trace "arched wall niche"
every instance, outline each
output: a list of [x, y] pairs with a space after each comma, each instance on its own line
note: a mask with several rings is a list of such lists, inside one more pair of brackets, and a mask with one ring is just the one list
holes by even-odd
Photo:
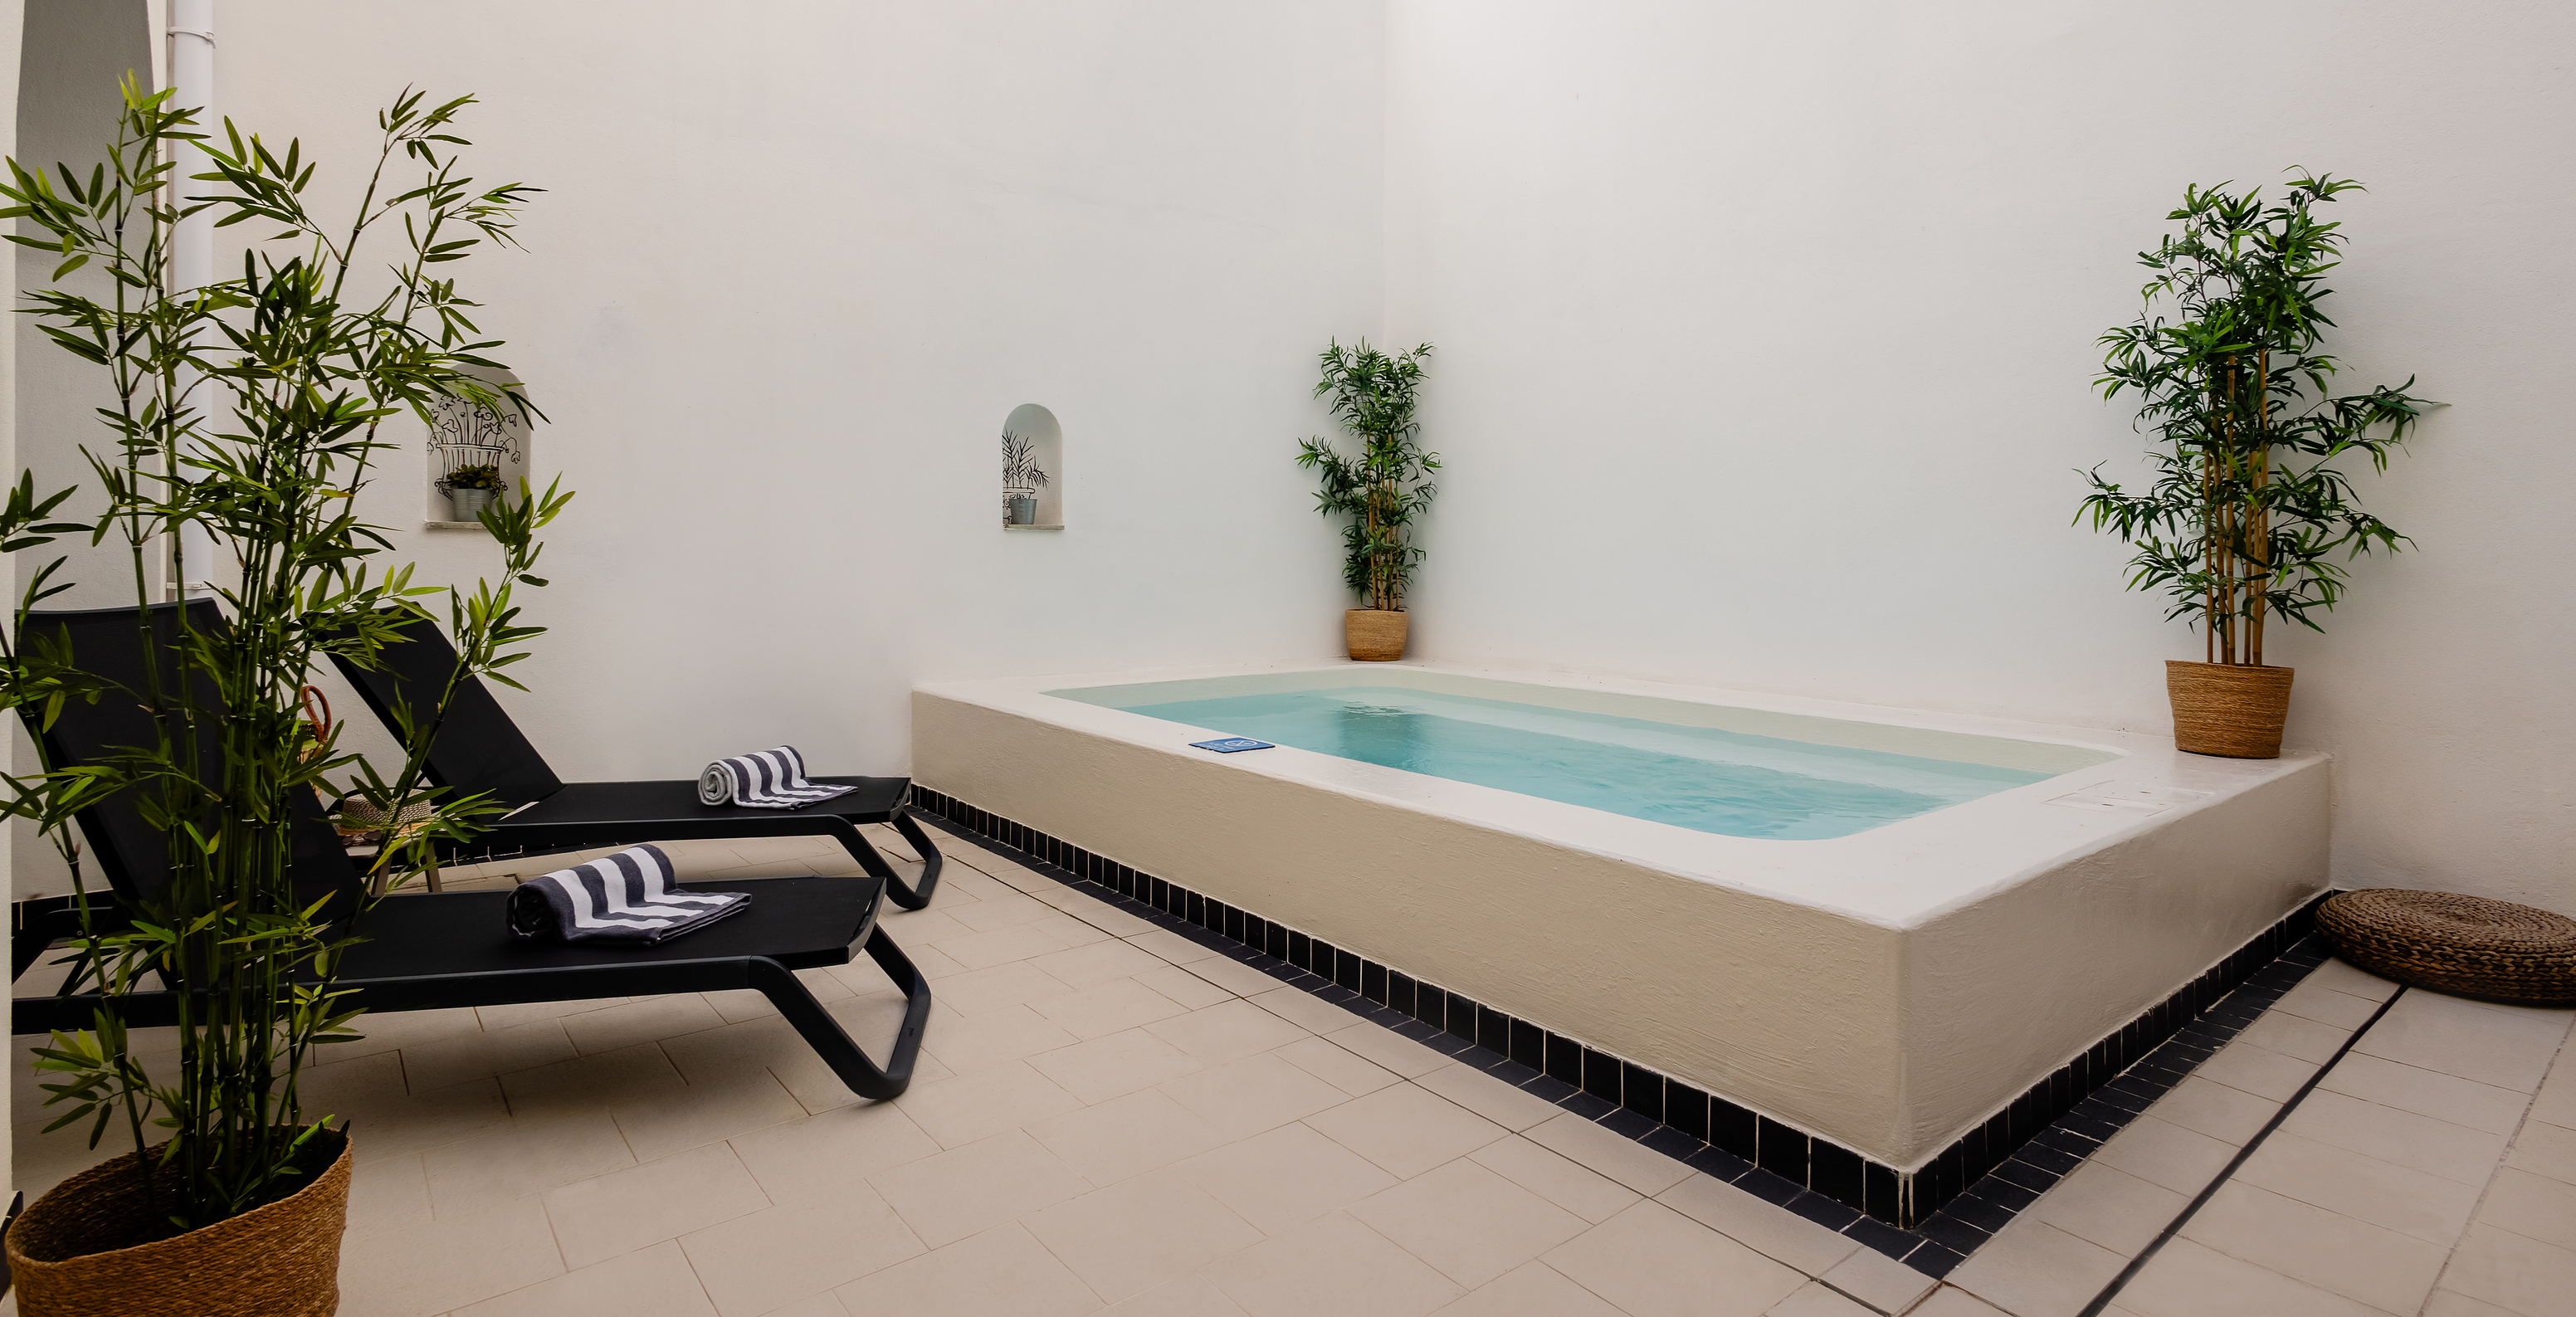
[[1062, 428], [1053, 413], [1045, 407], [1031, 402], [1017, 407], [1006, 416], [1002, 438], [1003, 525], [1007, 530], [1059, 530], [1063, 529], [1064, 457]]

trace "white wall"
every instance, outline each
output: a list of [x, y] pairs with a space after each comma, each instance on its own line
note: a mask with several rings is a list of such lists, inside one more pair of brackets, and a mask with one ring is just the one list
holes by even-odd
[[[580, 493], [547, 549], [554, 587], [533, 599], [545, 636], [512, 709], [568, 777], [688, 777], [713, 756], [793, 739], [819, 771], [904, 772], [908, 688], [917, 677], [1330, 653], [1340, 619], [1332, 545], [1293, 464], [1294, 441], [1322, 420], [1307, 398], [1311, 356], [1328, 335], [1371, 332], [1381, 306], [1381, 11], [1368, 0], [1253, 8], [1164, 1], [555, 5], [458, 0], [430, 7], [266, 0], [223, 5], [222, 94], [228, 113], [276, 140], [298, 133], [325, 164], [316, 192], [347, 189], [378, 107], [407, 84], [484, 98], [465, 121], [477, 177], [545, 186], [521, 232], [529, 249], [456, 266], [551, 423], [538, 429], [535, 459]], [[1001, 531], [998, 440], [1007, 413], [1030, 401], [1049, 407], [1064, 426], [1067, 531]], [[404, 537], [429, 572], [469, 578], [493, 558], [488, 540], [439, 532]], [[379, 519], [417, 527], [419, 474], [406, 466], [380, 483]]]
[[2326, 636], [2291, 635], [2269, 657], [2299, 668], [2290, 741], [2338, 756], [2337, 881], [2462, 889], [2576, 912], [2576, 697], [2563, 673], [2576, 633], [2561, 493], [2576, 475], [2563, 392], [2576, 273], [2564, 226], [2576, 188], [2564, 142], [2576, 8], [2487, 1], [2433, 9], [2390, 3], [2035, 4], [1764, 6], [1610, 0], [1576, 7], [1515, 0], [1394, 0], [1390, 15], [1388, 169], [1389, 339], [1438, 343], [1427, 436], [1450, 460], [1413, 621], [1422, 656], [1695, 679], [1904, 705], [2133, 729], [2166, 728], [2160, 660], [2201, 656], [2196, 635], [2160, 621], [2161, 598], [2122, 592], [2124, 548], [2067, 524], [2084, 489], [2073, 468], [2134, 461], [2127, 411], [2092, 394], [2096, 334], [2136, 312], [2136, 250], [2154, 245], [2186, 183], [2273, 183], [2293, 164], [2361, 177], [2372, 191], [2332, 207], [2354, 239], [2331, 306], [2354, 387], [2420, 374], [2420, 391], [2449, 402], [2385, 479], [2361, 479], [2365, 502], [2419, 542], [2416, 553], [2361, 563]]

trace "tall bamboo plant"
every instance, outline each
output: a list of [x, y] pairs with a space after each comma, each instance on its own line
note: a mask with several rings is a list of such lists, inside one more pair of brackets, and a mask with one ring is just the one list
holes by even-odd
[[2156, 274], [2144, 287], [2140, 318], [2101, 336], [2108, 353], [2097, 383], [2107, 400], [2131, 389], [2139, 396], [2138, 426], [2155, 434], [2152, 480], [2134, 494], [2095, 471], [2078, 517], [2135, 545], [2130, 589], [2162, 589], [2172, 598], [2168, 619], [2194, 617], [2206, 636], [2207, 662], [2263, 666], [2267, 621], [2275, 617], [2321, 631], [2311, 612], [2335, 607], [2345, 585], [2344, 561], [2379, 548], [2397, 552], [2407, 539], [2359, 507], [2337, 460], [2359, 452], [2380, 472], [2430, 403], [2410, 393], [2415, 381], [2336, 397], [2328, 389], [2340, 363], [2323, 352], [2325, 274], [2338, 264], [2344, 235], [2314, 212], [2359, 183], [2303, 173], [2280, 201], [2266, 205], [2258, 190], [2187, 187], [2183, 206], [2167, 216], [2183, 226], [2139, 259]]
[[[291, 820], [299, 797], [338, 794], [330, 779], [355, 772], [382, 802], [431, 808], [424, 825], [378, 854], [379, 879], [417, 868], [437, 841], [467, 838], [490, 808], [422, 785], [434, 713], [408, 731], [402, 764], [385, 777], [300, 721], [300, 688], [333, 652], [370, 666], [426, 595], [444, 593], [465, 672], [500, 681], [540, 629], [522, 624], [514, 589], [538, 585], [536, 533], [571, 497], [555, 487], [485, 513], [502, 555], [501, 576], [465, 592], [413, 584], [411, 567], [377, 568], [386, 530], [359, 520], [355, 502], [390, 443], [381, 426], [455, 396], [494, 410], [527, 404], [482, 382], [501, 373], [446, 268], [486, 243], [507, 243], [527, 186], [478, 187], [460, 172], [455, 120], [470, 96], [434, 105], [410, 90], [379, 115], [380, 147], [353, 212], [328, 222], [306, 204], [317, 165], [226, 126], [220, 141], [128, 79], [117, 141], [94, 169], [9, 167], [5, 211], [38, 232], [12, 239], [55, 258], [54, 280], [93, 263], [110, 277], [99, 298], [53, 287], [28, 294], [45, 335], [102, 372], [112, 396], [97, 412], [106, 434], [83, 450], [105, 499], [95, 520], [61, 518], [70, 489], [42, 496], [24, 475], [0, 509], [0, 551], [25, 554], [73, 534], [120, 547], [135, 600], [154, 603], [161, 580], [196, 581], [211, 573], [178, 557], [182, 526], [202, 525], [218, 545], [220, 627], [142, 622], [143, 690], [90, 673], [30, 612], [68, 586], [59, 556], [32, 570], [16, 614], [18, 642], [0, 650], [0, 699], [41, 727], [75, 701], [133, 700], [151, 713], [154, 739], [94, 764], [47, 764], [10, 778], [5, 814], [34, 820], [71, 863], [81, 924], [65, 989], [103, 995], [92, 1030], [57, 1034], [36, 1055], [58, 1128], [85, 1123], [92, 1147], [117, 1126], [139, 1151], [167, 1143], [140, 1178], [162, 1236], [210, 1225], [296, 1191], [330, 1160], [343, 1127], [305, 1111], [297, 1082], [315, 1047], [357, 1038], [334, 978], [356, 911], [300, 901], [291, 867]], [[95, 888], [69, 826], [76, 811], [120, 794], [167, 840], [168, 888], [129, 899]], [[218, 225], [266, 225], [236, 275], [193, 290], [172, 287], [168, 260], [179, 221], [211, 210]], [[113, 1008], [118, 995], [167, 987], [179, 1013], [175, 1062], [146, 1066]], [[204, 146], [211, 170], [182, 179], [172, 156], [186, 142]], [[389, 280], [361, 250], [399, 230]]]
[[1428, 343], [1391, 357], [1362, 341], [1348, 350], [1333, 340], [1319, 358], [1321, 376], [1313, 393], [1329, 399], [1330, 412], [1362, 445], [1358, 457], [1344, 457], [1320, 437], [1301, 440], [1298, 464], [1321, 474], [1318, 508], [1325, 516], [1350, 516], [1345, 532], [1345, 583], [1373, 609], [1402, 612], [1413, 571], [1425, 554], [1412, 540], [1414, 520], [1438, 492], [1429, 477], [1440, 468], [1439, 456], [1419, 447], [1418, 399], [1432, 347]]

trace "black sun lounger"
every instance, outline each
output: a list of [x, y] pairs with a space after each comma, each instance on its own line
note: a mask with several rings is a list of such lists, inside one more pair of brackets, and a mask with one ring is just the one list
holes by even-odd
[[[513, 939], [504, 928], [505, 890], [389, 897], [358, 917], [338, 985], [352, 991], [351, 1004], [386, 1012], [742, 989], [760, 990], [853, 1093], [878, 1101], [899, 1096], [910, 1083], [932, 998], [927, 981], [875, 921], [888, 884], [880, 878], [805, 877], [726, 880], [694, 887], [752, 894], [745, 911], [656, 947], [574, 945]], [[869, 1058], [796, 976], [795, 970], [849, 963], [860, 943], [908, 1000], [903, 1023], [883, 1067]], [[79, 821], [98, 869], [124, 901], [148, 899], [170, 881], [162, 837], [122, 795], [84, 813]], [[43, 738], [55, 765], [96, 762], [109, 747], [148, 744], [153, 735], [146, 710], [112, 695], [94, 704], [71, 701]], [[80, 666], [137, 690], [141, 685], [136, 609], [33, 613], [30, 625], [68, 632]], [[77, 993], [14, 998], [13, 1033], [87, 1029], [102, 1002], [132, 1027], [175, 1024], [177, 994], [163, 990], [109, 998]], [[293, 870], [301, 900], [331, 899], [326, 911], [359, 911], [364, 881], [317, 807], [297, 811]], [[186, 604], [200, 629], [224, 625], [210, 601]], [[153, 623], [165, 634], [174, 629], [180, 604], [154, 606]]]
[[[907, 806], [909, 778], [815, 777], [814, 782], [859, 788], [833, 799], [793, 810], [704, 805], [693, 781], [563, 782], [478, 679], [461, 682], [431, 749], [427, 767], [432, 783], [466, 794], [486, 793], [515, 812], [490, 824], [485, 840], [496, 850], [514, 848], [537, 852], [654, 841], [787, 836], [831, 836], [872, 876], [883, 880], [890, 898], [905, 909], [922, 909], [931, 899], [944, 860]], [[433, 623], [413, 615], [405, 620], [402, 639], [384, 646], [374, 671], [336, 660], [340, 670], [390, 732], [401, 735], [394, 708], [431, 709], [458, 661], [454, 649]], [[858, 829], [862, 823], [891, 823], [916, 850], [924, 866], [916, 885], [908, 885]]]

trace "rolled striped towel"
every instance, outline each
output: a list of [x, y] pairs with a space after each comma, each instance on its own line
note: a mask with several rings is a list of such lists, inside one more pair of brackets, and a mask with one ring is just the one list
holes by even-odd
[[697, 893], [677, 889], [671, 862], [658, 847], [646, 844], [579, 866], [546, 874], [515, 887], [505, 907], [508, 929], [517, 938], [556, 938], [568, 942], [596, 941], [655, 944], [697, 929], [747, 907], [751, 898], [747, 893]]
[[796, 809], [857, 790], [852, 786], [815, 784], [805, 777], [802, 757], [792, 746], [784, 746], [712, 763], [701, 773], [698, 790], [702, 802], [711, 806], [731, 805], [777, 809]]

